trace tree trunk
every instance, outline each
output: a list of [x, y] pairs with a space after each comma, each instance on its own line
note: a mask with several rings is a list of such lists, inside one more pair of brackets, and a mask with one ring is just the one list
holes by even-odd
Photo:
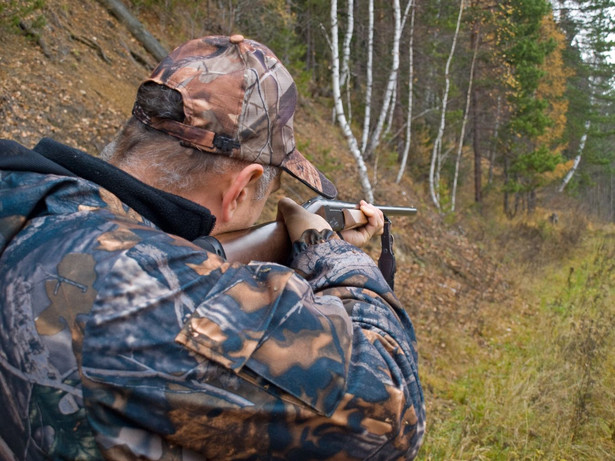
[[361, 152], [364, 153], [367, 145], [368, 136], [370, 130], [371, 102], [373, 82], [373, 48], [374, 26], [374, 0], [369, 0], [368, 9], [368, 42], [367, 59], [366, 82], [365, 107], [361, 148]]
[[352, 154], [356, 160], [360, 179], [365, 195], [365, 199], [370, 202], [373, 202], [374, 198], [366, 167], [364, 162], [356, 140], [349, 125], [345, 116], [341, 95], [339, 71], [340, 72], [339, 52], [338, 39], [337, 0], [332, 0], [330, 16], [331, 23], [332, 79], [333, 93], [337, 120], [341, 127], [345, 136]]
[[[365, 158], [370, 158], [372, 154], [379, 144], [380, 138], [391, 101], [394, 89], [397, 82], [397, 78], [399, 67], [399, 47], [401, 35], [401, 25], [402, 21], [401, 16], [400, 4], [399, 0], [393, 0], [394, 12], [394, 27], [392, 51], [393, 60], [389, 77], [383, 100], [383, 103], [378, 121], [376, 127], [367, 147], [363, 154]], [[412, 0], [409, 0], [408, 7], [406, 8], [405, 15], [408, 13]]]
[[441, 116], [439, 129], [433, 147], [430, 168], [429, 184], [431, 197], [434, 204], [439, 211], [441, 210], [439, 190], [439, 182], [442, 142], [446, 121], [446, 112], [448, 100], [448, 95], [450, 87], [450, 68], [456, 45], [457, 40], [459, 33], [464, 4], [464, 0], [461, 0], [459, 12], [454, 36], [451, 48], [445, 68], [445, 89], [442, 100]]
[[474, 44], [474, 49], [471, 64], [468, 88], [466, 96], [466, 105], [459, 139], [458, 148], [456, 159], [451, 202], [451, 211], [455, 211], [456, 197], [459, 170], [462, 153], [463, 144], [465, 136], [465, 130], [470, 110], [471, 100], [471, 96], [473, 93], [473, 85], [475, 64], [478, 51], [478, 40], [476, 40]]
[[510, 180], [509, 175], [508, 160], [508, 156], [504, 153], [503, 164], [504, 187], [503, 202], [503, 208], [505, 215], [509, 218], [511, 218], [510, 203], [510, 194], [507, 187]]
[[350, 46], [353, 34], [354, 24], [354, 7], [353, 0], [347, 0], [347, 15], [348, 19], [346, 33], [344, 37], [341, 68], [340, 81], [340, 87], [349, 86], [349, 68], [350, 50]]
[[572, 168], [568, 172], [564, 178], [558, 190], [559, 192], [563, 192], [567, 185], [570, 181], [577, 170], [582, 158], [583, 153], [587, 139], [589, 130], [591, 126], [591, 122], [588, 120], [585, 124], [585, 129], [580, 141], [579, 147]]
[[315, 52], [313, 49], [312, 33], [311, 18], [311, 6], [308, 2], [306, 9], [307, 24], [306, 29], [306, 70], [310, 72], [313, 77], [314, 62], [314, 58]]
[[169, 52], [160, 43], [160, 42], [149, 33], [138, 19], [130, 13], [130, 12], [120, 0], [99, 0], [100, 3], [110, 11], [113, 16], [114, 16], [127, 27], [132, 34], [144, 47], [153, 57], [160, 61], [166, 57]]
[[[482, 203], [482, 156], [481, 152], [478, 107], [478, 94], [477, 96], [478, 89], [475, 88], [472, 93], [472, 111], [474, 116], [473, 119], [474, 126], [473, 127], [473, 147], [474, 181], [474, 199], [475, 203]], [[490, 174], [494, 173], [490, 164]]]
[[354, 5], [353, 0], [347, 0], [347, 27], [343, 45], [343, 52], [340, 81], [340, 86], [346, 88], [346, 97], [347, 115], [348, 123], [352, 124], [352, 110], [350, 88], [349, 61], [350, 59], [350, 46], [353, 34], [354, 26]]
[[413, 91], [414, 69], [414, 65], [413, 52], [415, 12], [416, 10], [415, 5], [413, 5], [411, 14], [409, 46], [409, 77], [408, 90], [408, 107], [406, 127], [406, 136], [402, 159], [396, 180], [396, 183], [400, 183], [402, 177], [405, 170], [409, 154], [411, 143], [412, 112], [413, 106]]
[[[471, 103], [473, 115], [473, 120], [474, 124], [473, 135], [474, 165], [474, 199], [475, 203], [482, 203], [482, 159], [480, 142], [479, 127], [478, 101], [477, 88], [473, 88], [471, 95]], [[477, 55], [478, 49], [480, 45], [480, 36], [476, 20], [473, 25], [471, 38], [474, 46], [474, 53], [472, 66], [474, 66], [474, 61]]]
[[536, 200], [537, 202], [536, 189], [529, 191], [527, 195], [527, 214], [529, 215], [533, 214], [536, 208]]
[[493, 140], [491, 144], [489, 156], [489, 165], [488, 180], [488, 184], [491, 185], [493, 181], [494, 171], [495, 157], [497, 149], [500, 124], [501, 102], [501, 96], [497, 96], [497, 101], [495, 119], [494, 133], [492, 138]]

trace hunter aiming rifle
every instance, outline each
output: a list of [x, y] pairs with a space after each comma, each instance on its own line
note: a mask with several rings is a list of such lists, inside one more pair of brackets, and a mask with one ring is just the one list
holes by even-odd
[[[232, 262], [239, 262], [245, 264], [253, 260], [268, 261], [284, 264], [288, 259], [291, 248], [291, 243], [284, 222], [274, 221], [237, 231], [221, 234], [215, 237], [208, 236], [202, 237], [194, 241], [197, 245], [214, 252]], [[367, 223], [367, 218], [357, 207], [355, 203], [316, 197], [301, 205], [307, 210], [321, 216], [331, 225], [333, 231], [338, 231], [355, 228]], [[395, 260], [393, 252], [393, 238], [390, 232], [391, 221], [388, 216], [408, 216], [415, 215], [418, 211], [413, 207], [389, 206], [374, 205], [385, 215], [384, 231], [381, 237], [382, 250], [378, 263], [380, 269], [389, 284], [393, 288], [395, 265]]]

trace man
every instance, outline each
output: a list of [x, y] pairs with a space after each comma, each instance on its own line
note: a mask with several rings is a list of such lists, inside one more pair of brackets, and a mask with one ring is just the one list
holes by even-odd
[[204, 249], [190, 242], [204, 235], [216, 236], [253, 225], [270, 193], [279, 185], [279, 171], [287, 172], [323, 196], [335, 197], [335, 187], [295, 149], [292, 124], [297, 93], [291, 76], [268, 48], [240, 36], [210, 37], [189, 41], [171, 53], [139, 88], [132, 117], [104, 153], [109, 163], [44, 138], [32, 151], [11, 141], [0, 142], [0, 416], [0, 459], [379, 459], [414, 458], [424, 433], [424, 403], [418, 378], [414, 331], [408, 317], [371, 259], [357, 248], [382, 231], [383, 215], [371, 205], [360, 203], [369, 222], [360, 229], [334, 234], [327, 222], [285, 198], [277, 206], [293, 245], [287, 266], [265, 262], [239, 264], [217, 254], [214, 240]]

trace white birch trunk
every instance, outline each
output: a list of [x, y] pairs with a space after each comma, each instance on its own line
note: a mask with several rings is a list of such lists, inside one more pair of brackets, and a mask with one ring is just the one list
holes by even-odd
[[[395, 113], [396, 103], [398, 92], [398, 87], [397, 76], [395, 82], [390, 100], [388, 116], [385, 126], [386, 127], [381, 137], [387, 136], [389, 133], [393, 124], [393, 121]], [[404, 14], [401, 20], [400, 27], [400, 38], [401, 40], [401, 35], [404, 29], [408, 14], [410, 8], [413, 8], [414, 0], [409, 0], [404, 11]]]
[[354, 26], [354, 5], [353, 0], [347, 0], [347, 15], [348, 19], [346, 32], [343, 44], [343, 53], [340, 80], [340, 86], [346, 88], [346, 102], [348, 123], [351, 124], [352, 118], [352, 111], [350, 89], [349, 62], [350, 56], [350, 44], [352, 39]]
[[450, 67], [454, 53], [459, 32], [461, 20], [465, 0], [461, 0], [458, 18], [451, 48], [445, 68], [445, 88], [442, 101], [441, 118], [437, 136], [434, 142], [430, 167], [430, 174], [429, 178], [430, 194], [435, 206], [439, 211], [441, 210], [439, 190], [439, 183], [441, 163], [441, 155], [442, 141], [446, 123], [446, 111], [448, 100], [448, 95], [450, 87]]
[[567, 185], [570, 181], [574, 175], [577, 170], [582, 158], [583, 153], [587, 139], [589, 130], [591, 126], [591, 122], [588, 120], [585, 124], [585, 129], [580, 141], [579, 147], [572, 168], [568, 172], [564, 178], [558, 190], [559, 192], [563, 192]]
[[354, 26], [354, 18], [353, 13], [354, 9], [353, 0], [347, 0], [347, 12], [348, 20], [346, 33], [344, 38], [340, 79], [340, 87], [348, 86], [349, 80], [349, 70], [350, 48], [350, 44], [352, 39]]
[[401, 163], [395, 183], [399, 184], [401, 180], [407, 164], [411, 143], [412, 114], [413, 104], [413, 83], [414, 75], [413, 52], [414, 30], [415, 12], [415, 8], [413, 4], [411, 16], [409, 45], [409, 66], [408, 101], [408, 106], [406, 128], [406, 135], [404, 149]]
[[383, 103], [376, 127], [367, 147], [364, 154], [367, 158], [375, 150], [379, 143], [384, 124], [388, 111], [394, 87], [396, 83], [399, 66], [399, 48], [401, 33], [401, 13], [399, 0], [393, 0], [394, 14], [394, 29], [392, 51], [393, 60], [389, 77], [383, 100]]
[[479, 40], [477, 38], [475, 45], [471, 65], [470, 74], [466, 98], [466, 105], [463, 119], [460, 133], [455, 168], [451, 201], [451, 211], [455, 211], [456, 195], [461, 158], [466, 126], [469, 115], [471, 100], [471, 95], [473, 83], [475, 65], [478, 49]]
[[341, 95], [340, 84], [340, 68], [339, 57], [338, 34], [337, 5], [337, 0], [331, 0], [331, 40], [332, 62], [332, 79], [333, 93], [337, 120], [341, 127], [345, 136], [352, 154], [356, 160], [360, 179], [362, 185], [366, 200], [370, 202], [374, 200], [372, 189], [369, 180], [367, 170], [357, 143], [345, 116]]
[[365, 108], [361, 146], [361, 152], [364, 153], [366, 148], [369, 132], [370, 125], [372, 88], [373, 84], [373, 47], [374, 25], [374, 0], [369, 0], [368, 11], [368, 42], [367, 59], [366, 82]]

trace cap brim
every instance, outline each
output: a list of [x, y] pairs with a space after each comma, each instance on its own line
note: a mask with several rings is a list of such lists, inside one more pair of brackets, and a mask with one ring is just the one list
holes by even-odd
[[324, 174], [314, 167], [296, 148], [291, 154], [287, 155], [283, 163], [280, 167], [301, 182], [319, 194], [330, 199], [334, 199], [337, 195], [337, 190], [334, 184], [326, 178]]

